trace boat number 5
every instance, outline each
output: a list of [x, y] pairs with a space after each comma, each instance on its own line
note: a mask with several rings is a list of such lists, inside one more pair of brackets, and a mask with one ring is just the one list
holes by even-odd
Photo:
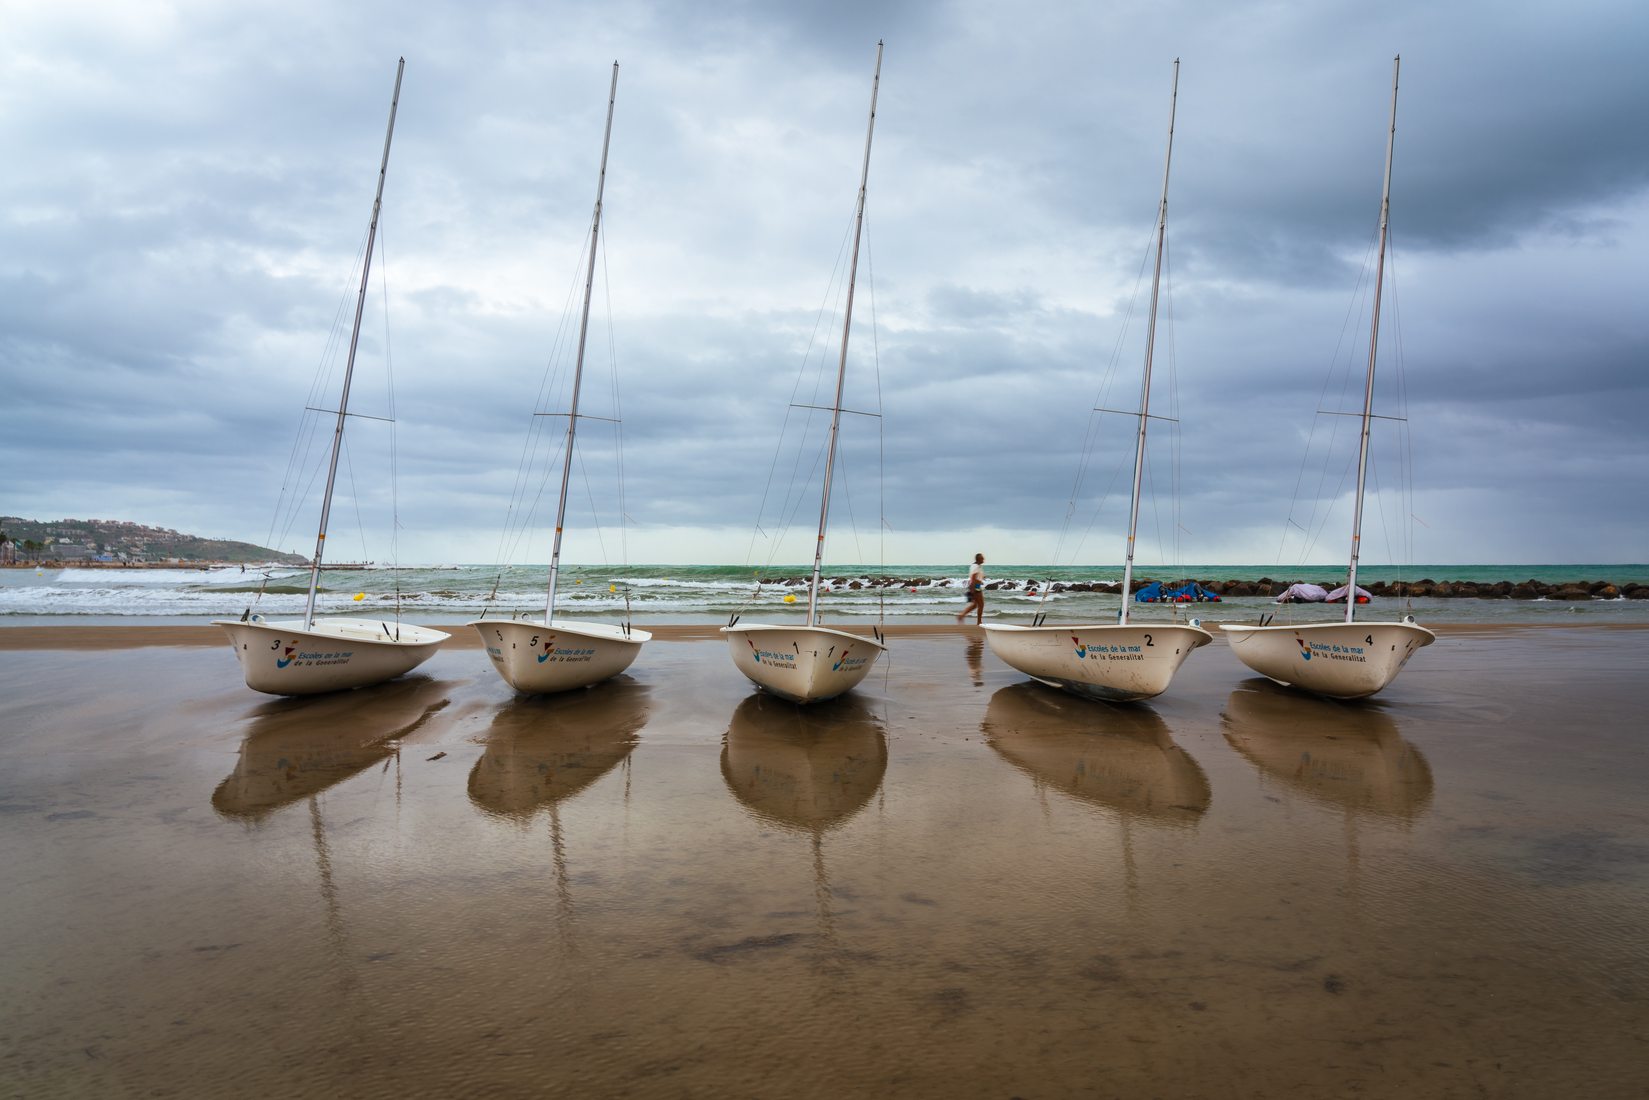
[[539, 642], [539, 635], [534, 635], [531, 640], [529, 644], [532, 647], [536, 647]]

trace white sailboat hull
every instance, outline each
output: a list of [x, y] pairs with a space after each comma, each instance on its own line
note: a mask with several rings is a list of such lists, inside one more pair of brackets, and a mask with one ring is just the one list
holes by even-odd
[[1140, 624], [1019, 626], [1011, 624], [987, 624], [984, 629], [992, 651], [1007, 664], [1037, 680], [1081, 696], [1114, 702], [1126, 702], [1151, 698], [1164, 692], [1190, 652], [1213, 641], [1211, 634], [1196, 625], [1148, 623]]
[[257, 619], [213, 621], [228, 633], [249, 689], [276, 695], [306, 695], [357, 688], [385, 682], [412, 670], [432, 656], [449, 635], [438, 630], [410, 624], [348, 618], [315, 619], [307, 629], [301, 620], [271, 621]]
[[468, 623], [477, 630], [496, 671], [516, 691], [529, 694], [551, 694], [590, 686], [624, 672], [636, 659], [643, 644], [652, 638], [649, 632], [603, 623], [556, 619], [548, 627], [543, 619], [483, 620]]
[[1359, 699], [1378, 693], [1396, 677], [1415, 651], [1434, 642], [1434, 633], [1411, 622], [1345, 622], [1296, 625], [1252, 626], [1221, 624], [1234, 654], [1249, 668], [1281, 684], [1339, 699]]
[[852, 689], [864, 679], [886, 647], [871, 639], [847, 632], [823, 627], [738, 624], [721, 629], [728, 639], [735, 666], [755, 684], [781, 698], [803, 704], [834, 698]]

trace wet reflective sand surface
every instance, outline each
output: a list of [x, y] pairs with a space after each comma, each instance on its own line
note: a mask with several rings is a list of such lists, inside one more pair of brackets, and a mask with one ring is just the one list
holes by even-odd
[[0, 927], [0, 1083], [7, 1095], [1128, 1096], [1640, 1096], [1649, 1091], [1649, 766], [1639, 695], [1649, 683], [1649, 631], [1509, 630], [1447, 634], [1372, 705], [1314, 701], [1252, 678], [1222, 644], [1205, 648], [1151, 705], [1110, 708], [1027, 682], [962, 633], [900, 639], [857, 693], [805, 710], [751, 692], [717, 640], [659, 642], [623, 678], [571, 697], [510, 696], [476, 650], [445, 650], [410, 679], [340, 697], [269, 701], [245, 691], [227, 649], [158, 647], [0, 651]]

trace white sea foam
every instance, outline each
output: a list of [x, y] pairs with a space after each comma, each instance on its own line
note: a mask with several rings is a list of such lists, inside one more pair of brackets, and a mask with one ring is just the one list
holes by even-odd
[[[110, 616], [190, 618], [237, 617], [248, 608], [273, 617], [300, 614], [305, 604], [308, 570], [268, 565], [239, 568], [0, 570], [0, 617]], [[558, 586], [557, 611], [569, 615], [629, 615], [643, 623], [650, 615], [724, 622], [728, 614], [798, 616], [807, 606], [806, 567], [788, 565], [757, 572], [747, 567], [568, 567]], [[519, 564], [501, 570], [495, 566], [443, 566], [325, 573], [318, 606], [325, 613], [403, 614], [434, 623], [460, 621], [482, 614], [543, 613], [545, 567]], [[859, 568], [826, 572], [821, 614], [853, 621], [948, 617], [963, 607], [963, 581], [951, 570], [909, 565], [880, 573]], [[1022, 586], [1034, 577], [1043, 586], [1034, 596], [1022, 587], [986, 591], [987, 616], [1014, 622], [1052, 608], [1063, 621], [1113, 622], [1118, 605], [1116, 592], [1046, 591], [1050, 581], [1114, 584], [1109, 570], [1044, 571], [1022, 567], [1006, 570], [1007, 579]], [[1649, 601], [1617, 599], [1586, 602], [1416, 599], [1380, 601], [1388, 614], [1412, 610], [1423, 622], [1524, 621], [1562, 613], [1569, 623], [1575, 614], [1590, 614], [1600, 621], [1649, 622]], [[1276, 610], [1267, 597], [1252, 597], [1176, 609], [1208, 620], [1245, 621]], [[1154, 619], [1172, 612], [1137, 604], [1133, 614]], [[884, 586], [872, 584], [872, 574], [917, 582]], [[1206, 576], [1223, 576], [1223, 566], [1200, 570]], [[776, 576], [802, 583], [757, 583]]]
[[[175, 587], [189, 585], [229, 585], [254, 583], [265, 574], [263, 569], [251, 568], [242, 573], [237, 567], [205, 569], [182, 569], [120, 568], [98, 569], [69, 567], [59, 570], [45, 570], [45, 575], [51, 583], [65, 585], [85, 585], [100, 588], [151, 587]], [[282, 572], [270, 574], [274, 579], [295, 575], [295, 571], [283, 567]]]

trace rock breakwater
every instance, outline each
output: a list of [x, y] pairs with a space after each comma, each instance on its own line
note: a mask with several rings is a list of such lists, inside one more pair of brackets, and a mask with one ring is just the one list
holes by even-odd
[[[1649, 600], [1649, 585], [1632, 582], [1623, 585], [1604, 580], [1571, 582], [1555, 584], [1536, 581], [1482, 583], [1424, 578], [1413, 582], [1370, 582], [1359, 585], [1376, 598], [1411, 598], [1578, 601], [1619, 599]], [[1221, 597], [1274, 597], [1297, 583], [1313, 583], [1331, 589], [1344, 584], [1344, 576], [1284, 579], [1261, 578], [1256, 581], [1137, 577], [1130, 590], [1137, 591], [1159, 579], [1171, 587], [1194, 582]], [[831, 577], [824, 580], [825, 590], [854, 590], [888, 588], [962, 588], [962, 581], [952, 578], [875, 576]], [[986, 591], [1118, 593], [1121, 582], [1065, 582], [1053, 579], [987, 581]], [[763, 586], [806, 587], [809, 577], [761, 577]]]

